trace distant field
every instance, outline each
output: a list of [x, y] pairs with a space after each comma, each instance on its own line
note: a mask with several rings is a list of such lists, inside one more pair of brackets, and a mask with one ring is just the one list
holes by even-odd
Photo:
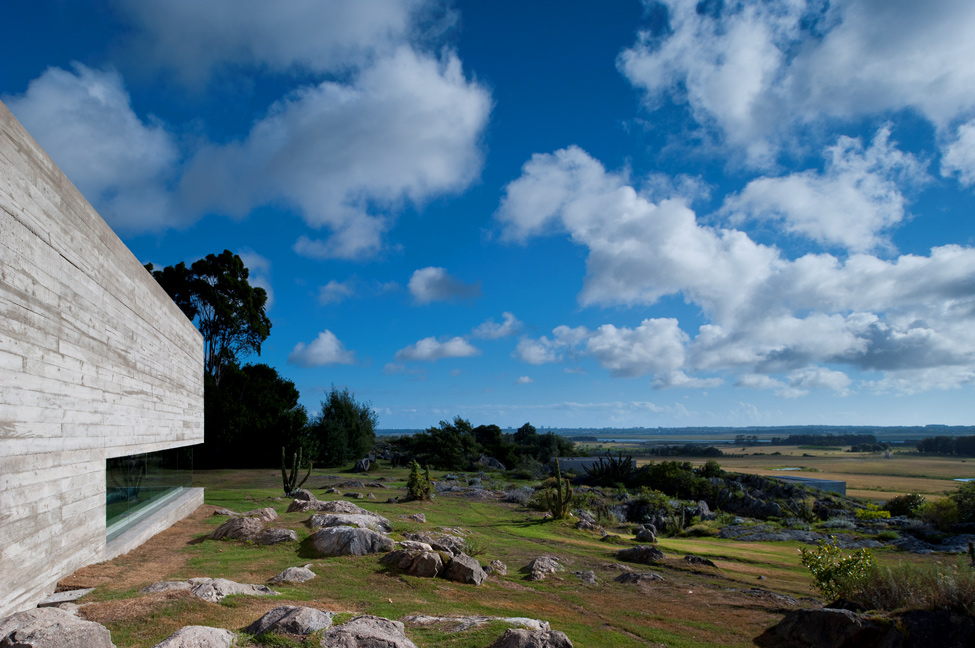
[[[848, 495], [878, 501], [885, 501], [892, 497], [911, 492], [918, 492], [930, 498], [940, 496], [961, 486], [955, 479], [975, 477], [975, 458], [933, 457], [909, 453], [894, 453], [889, 460], [876, 453], [854, 453], [832, 449], [813, 449], [796, 446], [764, 446], [721, 448], [726, 454], [718, 460], [726, 470], [771, 476], [793, 475], [846, 481]], [[704, 459], [686, 458], [693, 463], [702, 464]], [[641, 458], [636, 463], [643, 464], [652, 460]], [[785, 471], [781, 468], [798, 468], [801, 470]]]

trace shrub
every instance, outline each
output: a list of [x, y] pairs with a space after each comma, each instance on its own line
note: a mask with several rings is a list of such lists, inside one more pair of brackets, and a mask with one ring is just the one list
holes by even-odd
[[960, 522], [971, 522], [975, 521], [975, 482], [967, 482], [948, 497], [956, 504]]
[[512, 488], [505, 492], [504, 500], [505, 502], [526, 505], [535, 491], [529, 487]]
[[720, 525], [715, 521], [706, 521], [693, 524], [679, 534], [683, 536], [694, 537], [718, 537], [720, 530]]
[[890, 499], [883, 507], [892, 516], [904, 516], [914, 518], [919, 517], [926, 502], [925, 498], [918, 493], [911, 493], [905, 495], [897, 496]]
[[420, 466], [416, 460], [412, 461], [407, 482], [407, 500], [430, 500], [433, 496], [433, 487], [428, 468], [424, 474], [421, 474]]
[[874, 564], [872, 554], [866, 549], [860, 549], [846, 556], [841, 556], [841, 550], [837, 543], [835, 536], [830, 536], [827, 540], [820, 540], [817, 550], [799, 549], [802, 563], [812, 574], [816, 582], [816, 586], [825, 597], [833, 599], [841, 592], [845, 593], [857, 590], [858, 585], [867, 577], [870, 567]]
[[951, 525], [955, 523], [959, 520], [959, 513], [958, 506], [954, 499], [948, 498], [944, 498], [936, 501], [926, 503], [921, 512], [921, 518], [932, 524], [939, 530], [943, 532], [948, 531]]
[[870, 520], [889, 519], [891, 514], [886, 510], [879, 509], [874, 505], [870, 505], [868, 504], [866, 508], [856, 510], [856, 517], [860, 520]]
[[876, 534], [876, 539], [881, 540], [887, 541], [896, 540], [900, 537], [896, 531], [890, 530], [883, 530]]
[[707, 461], [699, 470], [699, 476], [706, 478], [718, 478], [723, 477], [724, 471], [721, 467], [718, 461], [712, 458]]
[[839, 593], [844, 597], [865, 609], [880, 610], [919, 609], [951, 611], [968, 615], [975, 613], [975, 572], [966, 564], [963, 557], [955, 565], [927, 564], [922, 566], [902, 563], [888, 568], [872, 568], [856, 587]]

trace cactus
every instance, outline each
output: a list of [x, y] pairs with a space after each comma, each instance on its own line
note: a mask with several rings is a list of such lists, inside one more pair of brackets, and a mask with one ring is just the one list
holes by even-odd
[[281, 468], [283, 483], [283, 487], [286, 495], [291, 495], [303, 485], [310, 475], [314, 463], [310, 461], [308, 465], [308, 470], [301, 482], [297, 482], [300, 464], [302, 457], [302, 451], [300, 447], [293, 456], [293, 466], [289, 472], [286, 462], [286, 452], [284, 447], [282, 447], [281, 454]]
[[559, 520], [567, 517], [569, 513], [569, 509], [572, 501], [573, 491], [568, 479], [562, 479], [558, 458], [556, 459], [555, 468], [555, 475], [556, 483], [554, 488], [547, 489], [544, 496], [544, 502], [546, 507], [552, 515], [553, 519]]

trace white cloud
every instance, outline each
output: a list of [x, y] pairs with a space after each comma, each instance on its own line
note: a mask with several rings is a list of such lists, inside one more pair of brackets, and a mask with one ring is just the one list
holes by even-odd
[[316, 258], [357, 258], [378, 252], [395, 210], [407, 203], [420, 204], [434, 196], [464, 190], [479, 174], [482, 162], [479, 140], [491, 108], [490, 96], [483, 87], [465, 78], [459, 58], [449, 51], [437, 60], [404, 47], [357, 73], [348, 83], [327, 82], [300, 89], [274, 105], [243, 141], [204, 146], [193, 159], [181, 183], [182, 197], [198, 211], [214, 211], [240, 217], [262, 204], [277, 203], [293, 206], [311, 227], [330, 229], [329, 237], [321, 241], [302, 236], [295, 245], [295, 251]]
[[263, 288], [267, 295], [266, 310], [268, 310], [273, 306], [274, 300], [274, 292], [270, 281], [271, 261], [249, 248], [243, 248], [237, 252], [249, 273], [248, 281], [252, 286]]
[[306, 367], [318, 367], [337, 364], [355, 364], [354, 353], [347, 350], [339, 339], [330, 330], [324, 330], [310, 344], [298, 343], [288, 356], [288, 363]]
[[473, 336], [484, 339], [498, 339], [504, 337], [515, 335], [521, 330], [522, 324], [511, 312], [505, 312], [502, 314], [503, 322], [497, 323], [491, 318], [484, 322], [474, 329]]
[[354, 2], [320, 2], [316, 0], [292, 0], [283, 4], [271, 4], [255, 0], [211, 0], [203, 3], [190, 0], [170, 0], [166, 2], [143, 2], [139, 0], [115, 0], [115, 4], [132, 22], [135, 29], [129, 44], [140, 62], [174, 70], [186, 82], [197, 84], [207, 80], [214, 69], [229, 66], [246, 66], [284, 72], [300, 69], [318, 72], [339, 71], [363, 64], [374, 57], [389, 53], [409, 38], [417, 14], [427, 3], [417, 0], [358, 0]]
[[826, 245], [843, 247], [858, 251], [868, 251], [888, 244], [882, 234], [905, 219], [905, 199], [900, 188], [919, 185], [926, 176], [922, 165], [911, 155], [900, 151], [889, 141], [890, 127], [882, 127], [877, 133], [871, 146], [864, 150], [861, 140], [843, 136], [826, 151], [826, 167], [824, 172], [806, 171], [779, 177], [764, 177], [751, 181], [739, 194], [727, 197], [722, 212], [731, 215], [733, 223], [751, 219], [781, 222], [786, 230]]
[[766, 164], [773, 160], [779, 147], [793, 136], [795, 128], [840, 119], [857, 119], [911, 108], [942, 129], [975, 106], [975, 68], [966, 63], [975, 59], [975, 5], [965, 0], [935, 0], [926, 4], [856, 0], [826, 4], [817, 0], [774, 2], [755, 0], [707, 5], [714, 10], [697, 11], [700, 4], [678, 0], [664, 0], [669, 20], [668, 30], [641, 32], [634, 46], [620, 53], [617, 66], [632, 84], [646, 92], [647, 105], [653, 109], [667, 99], [687, 105], [695, 121], [722, 134], [731, 145], [743, 149], [751, 163]]
[[443, 267], [427, 267], [414, 271], [408, 284], [408, 288], [417, 304], [427, 304], [434, 301], [449, 301], [476, 297], [480, 295], [480, 284], [466, 284], [450, 276]]
[[[587, 248], [586, 275], [578, 300], [584, 305], [648, 305], [667, 295], [679, 295], [699, 308], [706, 321], [691, 339], [671, 320], [648, 320], [635, 330], [606, 325], [594, 332], [580, 328], [558, 327], [553, 338], [521, 339], [514, 355], [529, 363], [557, 362], [572, 354], [593, 356], [606, 369], [618, 376], [653, 374], [656, 387], [690, 380], [714, 380], [695, 373], [721, 371], [733, 374], [779, 375], [787, 389], [844, 388], [840, 374], [796, 374], [810, 367], [826, 364], [888, 374], [932, 368], [975, 367], [975, 330], [969, 325], [975, 309], [975, 248], [952, 245], [933, 248], [928, 256], [904, 255], [888, 260], [857, 252], [843, 261], [829, 254], [809, 254], [790, 261], [776, 248], [757, 244], [741, 231], [703, 226], [689, 207], [674, 199], [654, 203], [628, 183], [625, 175], [608, 172], [582, 150], [574, 147], [548, 155], [536, 155], [524, 166], [522, 176], [509, 184], [496, 215], [505, 239], [522, 242], [533, 236], [564, 232], [572, 241]], [[932, 389], [945, 382], [928, 375]]]
[[153, 119], [143, 122], [133, 111], [129, 95], [119, 74], [113, 70], [99, 71], [75, 62], [72, 71], [51, 67], [30, 83], [24, 95], [2, 97], [7, 106], [105, 220], [117, 230], [128, 233], [160, 231], [170, 227], [188, 225], [190, 220], [173, 204], [167, 185], [178, 167], [179, 157], [175, 140], [165, 127]]
[[957, 175], [960, 183], [966, 186], [975, 185], [975, 119], [958, 127], [955, 138], [944, 148], [942, 160], [942, 174], [946, 177]]
[[516, 380], [516, 384], [530, 384], [534, 382], [529, 376], [521, 376]]
[[335, 280], [330, 280], [326, 285], [319, 287], [318, 298], [319, 304], [324, 305], [339, 303], [344, 300], [353, 296], [355, 291], [352, 287], [350, 282], [339, 282]]
[[455, 337], [444, 340], [439, 340], [434, 337], [427, 337], [415, 343], [396, 352], [395, 359], [399, 361], [434, 361], [446, 358], [452, 358], [469, 357], [479, 355], [480, 351], [462, 337]]

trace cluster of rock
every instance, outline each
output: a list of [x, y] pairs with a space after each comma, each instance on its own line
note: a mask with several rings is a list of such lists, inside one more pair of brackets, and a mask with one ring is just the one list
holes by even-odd
[[277, 513], [271, 506], [239, 514], [227, 509], [217, 509], [213, 515], [229, 515], [230, 519], [221, 525], [208, 537], [215, 540], [229, 539], [252, 542], [256, 544], [269, 545], [285, 542], [296, 542], [298, 538], [296, 533], [292, 530], [274, 526], [269, 527], [265, 525], [279, 518]]
[[392, 570], [408, 575], [427, 578], [441, 577], [458, 583], [477, 585], [483, 584], [488, 575], [477, 560], [464, 552], [465, 542], [463, 538], [452, 534], [406, 533], [404, 541], [398, 543], [399, 547], [382, 558], [381, 562]]
[[[281, 606], [271, 610], [245, 628], [245, 632], [254, 636], [270, 633], [306, 636], [321, 631], [320, 645], [324, 648], [355, 648], [361, 646], [392, 648], [419, 648], [406, 634], [404, 622], [362, 614], [341, 625], [333, 625], [333, 613], [315, 608], [295, 606]], [[21, 612], [0, 620], [0, 646], [15, 648], [115, 648], [108, 629], [97, 623], [81, 619], [61, 609], [50, 607]], [[520, 627], [508, 629], [490, 648], [573, 648], [565, 633], [553, 631], [546, 622], [526, 618], [490, 617], [466, 617], [454, 618], [413, 616], [403, 619], [416, 627], [441, 622], [457, 622], [454, 631], [463, 631], [490, 621], [501, 621]], [[225, 629], [203, 626], [185, 626], [153, 648], [229, 648], [237, 643], [237, 634]]]

